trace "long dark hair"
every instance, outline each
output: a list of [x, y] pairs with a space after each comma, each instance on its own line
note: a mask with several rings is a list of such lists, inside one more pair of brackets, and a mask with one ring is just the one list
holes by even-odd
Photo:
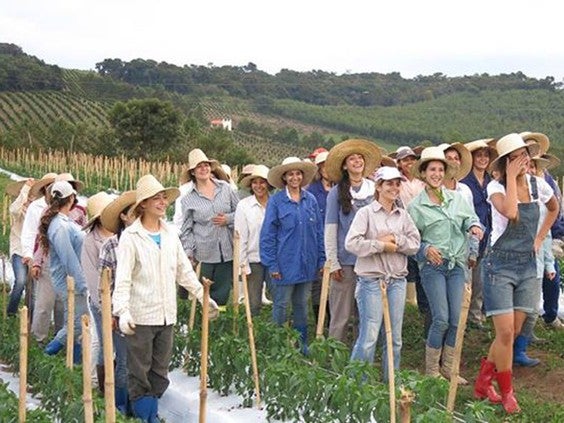
[[348, 171], [344, 169], [341, 170], [342, 175], [342, 179], [338, 184], [338, 202], [341, 207], [344, 214], [347, 215], [351, 212], [353, 208], [352, 199], [352, 195], [350, 191], [351, 184]]
[[125, 224], [121, 218], [121, 214], [125, 214], [127, 215], [132, 205], [133, 204], [131, 204], [127, 206], [119, 213], [118, 218], [119, 218], [118, 227], [116, 234], [118, 240], [120, 239], [121, 235], [125, 228]]
[[45, 253], [49, 253], [49, 245], [48, 232], [49, 226], [53, 218], [59, 213], [60, 209], [66, 205], [70, 202], [74, 201], [74, 195], [71, 195], [65, 198], [58, 197], [58, 192], [56, 192], [54, 196], [51, 197], [50, 202], [48, 207], [42, 216], [40, 222], [38, 232], [38, 240], [39, 246], [43, 249]]

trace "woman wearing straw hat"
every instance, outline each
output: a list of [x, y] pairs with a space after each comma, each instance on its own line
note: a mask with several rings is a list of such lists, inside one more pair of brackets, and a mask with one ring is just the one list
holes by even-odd
[[100, 222], [100, 215], [102, 210], [115, 198], [103, 191], [89, 197], [87, 201], [87, 208], [90, 219], [83, 229], [86, 232], [81, 253], [81, 264], [86, 278], [86, 282], [89, 294], [89, 303], [93, 318], [98, 341], [97, 355], [95, 356], [97, 377], [99, 390], [103, 393], [104, 387], [104, 364], [102, 344], [103, 339], [102, 334], [102, 318], [99, 293], [99, 283], [100, 275], [98, 269], [98, 262], [100, 250], [105, 241], [113, 234], [104, 228]]
[[[33, 201], [33, 197], [29, 195], [30, 189], [34, 182], [33, 177], [12, 183], [6, 186], [6, 193], [14, 198], [9, 207], [10, 219], [9, 251], [11, 263], [15, 278], [7, 306], [7, 316], [13, 316], [17, 313], [22, 294], [26, 286], [28, 272], [28, 268], [23, 261], [24, 255], [21, 240], [22, 229], [25, 216], [29, 204]], [[26, 298], [31, 298], [31, 292], [26, 291]], [[27, 304], [28, 308], [33, 305]]]
[[[402, 324], [406, 296], [407, 256], [417, 253], [420, 243], [420, 235], [411, 218], [405, 209], [397, 206], [402, 176], [396, 167], [381, 167], [375, 174], [376, 189], [374, 202], [358, 210], [354, 218], [345, 240], [345, 248], [357, 257], [354, 271], [359, 276], [355, 295], [359, 312], [359, 333], [352, 352], [351, 360], [360, 360], [372, 363], [383, 317], [382, 293], [380, 285], [381, 280], [386, 283], [392, 329], [394, 368], [399, 370], [402, 341]], [[387, 345], [384, 341], [383, 358], [383, 370], [384, 380], [388, 379]]]
[[208, 278], [214, 282], [210, 289], [210, 296], [220, 305], [225, 305], [228, 300], [232, 284], [233, 248], [233, 227], [235, 211], [239, 200], [236, 193], [227, 182], [215, 178], [212, 173], [212, 168], [216, 165], [199, 149], [195, 149], [189, 152], [188, 168], [188, 177], [193, 183], [181, 201], [183, 220], [180, 237], [186, 253], [194, 265], [197, 261], [201, 263], [201, 275]]
[[247, 276], [251, 313], [254, 317], [259, 314], [262, 306], [262, 290], [264, 281], [270, 284], [268, 269], [260, 261], [259, 237], [264, 218], [266, 208], [272, 187], [268, 183], [268, 167], [261, 165], [255, 165], [251, 174], [241, 180], [240, 185], [251, 192], [251, 196], [246, 197], [239, 201], [235, 214], [234, 226], [240, 237], [240, 263], [241, 269]]
[[[466, 237], [468, 233], [481, 238], [483, 234], [479, 220], [470, 204], [458, 193], [444, 188], [443, 181], [452, 175], [454, 170], [445, 157], [442, 147], [428, 147], [422, 151], [421, 157], [413, 169], [414, 175], [425, 182], [425, 189], [408, 205], [408, 211], [421, 234], [421, 246], [417, 257], [420, 270], [421, 282], [429, 303], [432, 319], [427, 338], [425, 358], [426, 364], [426, 374], [435, 377], [443, 376], [450, 378], [454, 354], [454, 348], [466, 277], [467, 257]], [[467, 383], [464, 379], [460, 378], [459, 383]]]
[[446, 143], [440, 145], [443, 149], [447, 161], [451, 162], [453, 173], [450, 177], [445, 179], [444, 184], [445, 188], [458, 192], [467, 200], [469, 204], [473, 206], [473, 197], [472, 192], [468, 186], [459, 181], [469, 174], [472, 167], [472, 156], [468, 149], [461, 142], [456, 142], [451, 144]]
[[331, 261], [331, 282], [329, 294], [330, 321], [329, 326], [329, 335], [342, 342], [347, 342], [349, 322], [356, 315], [355, 304], [356, 275], [354, 271], [356, 256], [345, 249], [345, 238], [357, 210], [370, 203], [374, 200], [375, 187], [374, 181], [366, 178], [381, 164], [381, 152], [377, 145], [370, 141], [358, 139], [350, 139], [336, 145], [330, 150], [325, 166], [329, 179], [336, 184], [330, 191], [327, 198], [327, 207], [325, 223], [325, 247], [327, 259]]
[[[172, 353], [173, 329], [177, 316], [176, 283], [182, 285], [201, 302], [203, 297], [203, 290], [183, 249], [175, 230], [164, 221], [168, 205], [179, 196], [178, 188], [164, 188], [153, 175], [145, 175], [138, 180], [136, 188], [136, 201], [129, 212], [138, 218], [122, 233], [118, 247], [115, 286], [112, 299], [114, 315], [119, 316], [119, 328], [126, 337], [128, 354], [127, 363], [129, 372], [128, 389], [134, 413], [144, 421], [155, 422], [158, 410], [158, 400], [169, 386], [168, 371]], [[217, 304], [210, 300], [211, 315], [217, 315]]]
[[[507, 413], [514, 413], [520, 411], [512, 386], [512, 371], [513, 343], [515, 338], [521, 331], [522, 325], [527, 313], [532, 313], [538, 301], [536, 286], [536, 264], [534, 258], [558, 213], [558, 205], [551, 189], [543, 179], [532, 177], [527, 173], [531, 156], [538, 152], [538, 144], [527, 145], [519, 134], [513, 133], [500, 138], [496, 144], [498, 156], [490, 165], [490, 169], [499, 175], [499, 180], [491, 181], [487, 188], [489, 201], [492, 206], [492, 230], [482, 265], [483, 292], [486, 315], [492, 317], [495, 330], [495, 338], [490, 347], [487, 358], [482, 359], [482, 365], [474, 387], [474, 395], [478, 398], [487, 398], [493, 402], [502, 403]], [[548, 211], [546, 217], [539, 230], [539, 202], [546, 204]], [[495, 391], [491, 382], [495, 376], [501, 392], [501, 399]]]
[[[328, 194], [333, 184], [328, 177], [325, 165], [329, 152], [325, 149], [321, 147], [312, 152], [309, 157], [313, 160], [317, 167], [317, 172], [313, 182], [306, 186], [306, 190], [313, 194], [317, 201], [320, 212], [321, 221], [325, 222], [327, 199]], [[312, 287], [311, 300], [312, 298], [312, 306], [316, 320], [318, 320], [320, 307], [321, 283], [321, 279], [319, 278], [313, 282]], [[330, 321], [330, 312], [327, 308], [328, 313], [327, 317], [328, 317], [327, 321]]]
[[[128, 213], [129, 209], [136, 201], [136, 195], [135, 191], [127, 191], [122, 194], [103, 209], [100, 215], [100, 221], [103, 227], [108, 231], [113, 234], [101, 247], [98, 264], [98, 272], [100, 273], [106, 268], [110, 269], [110, 289], [113, 293], [115, 282], [115, 271], [117, 267], [117, 251], [119, 239], [124, 229], [134, 221], [133, 216]], [[117, 318], [114, 318], [113, 327], [112, 338], [115, 355], [115, 405], [122, 414], [126, 414], [128, 407], [127, 376], [127, 349], [125, 337], [118, 330]]]
[[58, 331], [55, 337], [45, 348], [45, 353], [49, 355], [55, 355], [65, 346], [67, 338], [68, 305], [67, 300], [68, 294], [67, 277], [74, 277], [75, 288], [74, 301], [75, 306], [74, 325], [74, 338], [76, 342], [74, 346], [74, 364], [81, 363], [81, 347], [79, 341], [81, 334], [81, 316], [88, 313], [87, 298], [87, 287], [84, 273], [80, 263], [80, 258], [84, 235], [80, 227], [68, 216], [76, 201], [77, 192], [68, 181], [56, 181], [50, 188], [51, 198], [48, 206], [40, 221], [38, 237], [38, 242], [44, 254], [48, 254], [50, 258], [50, 270], [52, 285], [55, 294], [63, 300], [65, 321], [62, 329]]
[[305, 162], [296, 157], [287, 157], [281, 164], [271, 169], [268, 174], [268, 183], [281, 190], [269, 198], [260, 236], [260, 256], [262, 264], [268, 268], [272, 282], [273, 294], [273, 321], [280, 326], [287, 321], [287, 308], [291, 302], [293, 311], [293, 326], [300, 334], [303, 354], [307, 354], [307, 310], [312, 282], [316, 279], [325, 262], [325, 255], [323, 245], [323, 227], [319, 215], [319, 209], [314, 196], [302, 188], [312, 180], [316, 170], [315, 164]]

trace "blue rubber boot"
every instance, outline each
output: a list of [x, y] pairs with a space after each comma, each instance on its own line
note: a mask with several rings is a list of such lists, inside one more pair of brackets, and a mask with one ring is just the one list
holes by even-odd
[[121, 414], [126, 415], [127, 413], [128, 401], [128, 392], [126, 387], [122, 387], [118, 388], [116, 386], [115, 393], [115, 403], [116, 407], [119, 411]]
[[82, 362], [82, 350], [80, 342], [73, 345], [73, 364], [78, 365], [80, 365]]
[[63, 344], [56, 339], [53, 339], [45, 348], [44, 350], [45, 354], [50, 355], [55, 355], [59, 352], [64, 348], [64, 344]]
[[151, 411], [150, 419], [150, 423], [159, 423], [158, 414], [158, 398], [154, 397], [153, 398], [153, 403]]
[[297, 326], [294, 326], [294, 329], [298, 331], [300, 334], [300, 350], [302, 354], [307, 356], [309, 354], [308, 345], [308, 336], [307, 325], [301, 325]]
[[153, 411], [154, 410], [156, 398], [151, 396], [143, 396], [134, 401], [133, 401], [132, 405], [134, 416], [140, 419], [144, 422], [149, 423], [153, 423], [155, 420], [151, 420]]
[[514, 342], [513, 351], [513, 364], [519, 366], [528, 367], [532, 367], [540, 364], [540, 360], [531, 358], [527, 356], [526, 351], [527, 347], [529, 343], [529, 339], [526, 336], [518, 335]]

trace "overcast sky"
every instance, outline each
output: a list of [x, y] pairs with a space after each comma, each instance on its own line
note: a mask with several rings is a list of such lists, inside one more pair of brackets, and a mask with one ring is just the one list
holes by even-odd
[[338, 73], [378, 72], [385, 73], [397, 71], [407, 78], [441, 72], [449, 76], [483, 73], [495, 74], [521, 71], [530, 76], [541, 78], [552, 75], [558, 82], [564, 79], [564, 3], [558, 1], [442, 0], [343, 0], [245, 0], [88, 0], [0, 0], [0, 42], [16, 43], [27, 53], [64, 68], [94, 69], [96, 63], [106, 58], [118, 58], [128, 61], [136, 58], [151, 59], [180, 65], [245, 65], [252, 61], [260, 69], [273, 74], [284, 68], [300, 71], [321, 70]]

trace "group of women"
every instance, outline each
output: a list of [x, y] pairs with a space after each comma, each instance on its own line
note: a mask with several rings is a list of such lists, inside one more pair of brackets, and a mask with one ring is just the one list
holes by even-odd
[[[313, 162], [290, 157], [271, 169], [263, 165], [248, 166], [238, 183], [249, 195], [237, 193], [219, 163], [198, 149], [191, 150], [180, 189], [163, 187], [151, 174], [141, 177], [135, 190], [113, 198], [101, 193], [90, 198], [92, 209], [83, 246], [84, 232], [67, 217], [76, 202], [77, 192], [69, 181], [58, 181], [50, 189], [51, 198], [39, 228], [39, 244], [51, 254], [51, 272], [55, 291], [66, 292], [66, 275], [75, 277], [78, 315], [87, 311], [87, 292], [96, 324], [100, 328], [98, 289], [101, 268], [113, 269], [113, 310], [120, 332], [115, 335], [118, 404], [126, 406], [128, 397], [136, 417], [155, 422], [159, 398], [168, 386], [167, 370], [172, 351], [172, 327], [176, 322], [176, 282], [201, 301], [202, 289], [194, 270], [199, 264], [202, 276], [212, 279], [210, 312], [213, 316], [228, 300], [232, 283], [234, 230], [240, 237], [240, 271], [247, 276], [252, 315], [260, 314], [263, 284], [268, 286], [273, 299], [272, 320], [282, 326], [288, 319], [288, 307], [292, 307], [292, 326], [299, 332], [302, 353], [307, 354], [309, 299], [319, 281], [326, 260], [330, 260], [329, 335], [343, 341], [357, 332], [350, 359], [372, 362], [383, 320], [382, 290], [387, 289], [392, 330], [394, 368], [399, 369], [402, 341], [401, 333], [408, 278], [418, 273], [421, 302], [427, 301], [430, 314], [425, 357], [427, 375], [451, 377], [457, 329], [465, 283], [483, 287], [484, 311], [494, 321], [495, 337], [475, 383], [474, 395], [501, 404], [510, 414], [519, 410], [512, 388], [513, 344], [527, 315], [534, 314], [540, 289], [535, 258], [559, 211], [552, 188], [541, 178], [528, 174], [531, 163], [537, 163], [538, 142], [521, 134], [509, 134], [493, 144], [492, 139], [420, 148], [400, 147], [394, 155], [384, 156], [381, 149], [370, 141], [353, 139], [341, 142], [328, 151], [318, 152]], [[175, 227], [165, 222], [167, 206], [176, 200]], [[63, 347], [64, 337], [61, 333], [45, 348], [52, 354]], [[387, 347], [384, 342], [383, 369], [387, 378]], [[545, 205], [544, 218], [539, 221], [539, 204]], [[502, 395], [492, 388], [496, 379]]]

